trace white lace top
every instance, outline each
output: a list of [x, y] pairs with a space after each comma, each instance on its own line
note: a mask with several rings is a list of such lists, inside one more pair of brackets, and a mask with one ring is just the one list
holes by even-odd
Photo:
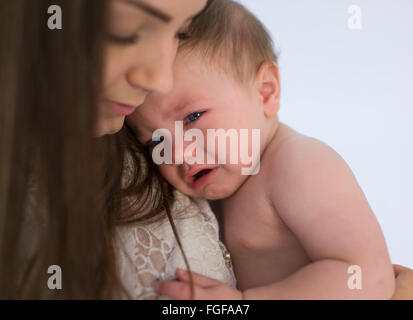
[[[164, 279], [174, 279], [176, 267], [186, 269], [183, 257], [176, 241], [169, 220], [164, 221], [147, 226], [136, 225], [118, 226], [116, 243], [119, 250], [119, 267], [123, 284], [134, 299], [163, 299], [167, 297], [159, 297], [154, 289], [157, 280]], [[175, 191], [176, 202], [172, 208], [176, 228], [192, 271], [221, 281], [235, 287], [236, 283], [229, 254], [225, 247], [219, 239], [218, 223], [207, 201], [202, 199], [191, 199], [179, 192]], [[185, 217], [175, 217], [175, 212], [180, 212], [185, 211]]]

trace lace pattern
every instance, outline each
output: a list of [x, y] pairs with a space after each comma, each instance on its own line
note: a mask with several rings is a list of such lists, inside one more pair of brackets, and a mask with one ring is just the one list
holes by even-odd
[[[175, 268], [186, 268], [182, 254], [173, 234], [169, 221], [165, 221], [154, 223], [148, 226], [132, 225], [118, 227], [117, 238], [116, 242], [119, 249], [119, 267], [123, 284], [133, 299], [168, 299], [157, 295], [154, 288], [157, 281], [162, 279], [166, 280], [175, 279]], [[177, 231], [192, 271], [199, 273], [226, 283], [231, 286], [235, 287], [236, 283], [228, 251], [219, 239], [218, 223], [206, 200], [200, 199], [191, 199], [179, 192], [175, 191], [176, 200], [172, 210]], [[180, 216], [180, 212], [185, 212], [185, 217]]]

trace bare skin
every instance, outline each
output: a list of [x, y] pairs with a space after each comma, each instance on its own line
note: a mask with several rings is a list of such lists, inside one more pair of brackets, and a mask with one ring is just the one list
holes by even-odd
[[176, 0], [148, 0], [144, 1], [130, 0], [110, 0], [108, 40], [105, 48], [103, 82], [103, 91], [99, 100], [97, 119], [94, 131], [94, 136], [101, 136], [118, 132], [122, 127], [126, 116], [140, 106], [149, 92], [164, 94], [172, 88], [172, 66], [178, 46], [180, 34], [184, 33], [191, 22], [193, 16], [197, 15], [206, 5], [207, 0], [180, 0], [178, 6]]
[[[396, 264], [393, 266], [396, 278], [396, 288], [392, 300], [413, 300], [413, 270]], [[190, 279], [187, 271], [178, 268], [176, 271], [176, 277], [179, 282], [175, 282], [171, 285], [162, 283], [159, 283], [157, 289], [160, 294], [167, 293], [176, 299], [183, 299], [187, 300], [191, 298], [190, 287]], [[221, 284], [218, 280], [211, 279], [196, 273], [192, 273], [192, 277], [195, 287], [195, 299], [205, 300], [222, 288]]]
[[394, 264], [394, 270], [396, 278], [396, 289], [394, 294], [391, 300], [413, 300], [413, 270], [400, 265]]
[[[149, 97], [128, 122], [135, 131], [138, 139], [144, 143], [156, 128], [171, 128], [175, 120], [182, 118], [179, 114], [173, 112], [174, 106], [179, 105], [183, 108], [182, 114], [190, 114], [195, 111], [205, 111], [198, 114], [196, 121], [190, 121], [190, 128], [198, 128], [204, 131], [210, 128], [259, 128], [261, 132], [261, 166], [259, 174], [249, 177], [240, 175], [240, 166], [225, 164], [218, 166], [217, 174], [200, 188], [194, 188], [184, 177], [197, 168], [185, 164], [161, 165], [160, 171], [169, 182], [182, 192], [192, 196], [210, 199], [221, 199], [222, 216], [225, 240], [233, 258], [235, 274], [238, 282], [237, 289], [196, 276], [202, 283], [210, 286], [211, 290], [196, 288], [196, 298], [215, 299], [390, 299], [394, 293], [395, 283], [394, 274], [381, 229], [362, 191], [349, 167], [335, 151], [320, 141], [303, 135], [278, 121], [280, 90], [278, 69], [273, 63], [264, 63], [258, 71], [254, 81], [248, 88], [238, 84], [229, 76], [212, 67], [202, 69], [202, 56], [193, 55], [179, 56], [175, 64], [175, 89], [167, 96]], [[189, 298], [183, 294], [190, 292], [182, 274], [178, 274], [178, 281], [165, 281], [160, 283], [158, 292], [176, 298]], [[362, 273], [362, 289], [350, 289], [348, 267], [358, 265]], [[195, 104], [195, 110], [191, 109], [192, 104], [184, 101], [200, 101]], [[198, 104], [203, 110], [196, 110]]]
[[[222, 213], [222, 222], [226, 243], [231, 253], [239, 290], [243, 290], [282, 280], [311, 261], [297, 239], [273, 207], [270, 194], [261, 187], [269, 184], [267, 173], [258, 175], [250, 177], [237, 192], [230, 197], [220, 201], [220, 209]], [[280, 124], [272, 141], [265, 152], [261, 164], [261, 173], [276, 169], [265, 166], [267, 159], [279, 152], [281, 143], [288, 148], [288, 140], [300, 137], [298, 133], [284, 124]], [[251, 273], [252, 268], [259, 272]]]
[[[252, 299], [295, 298], [335, 298], [339, 299], [370, 298], [387, 299], [391, 297], [394, 286], [390, 260], [381, 230], [362, 192], [350, 170], [342, 159], [329, 147], [317, 140], [302, 135], [281, 123], [262, 160], [262, 174], [252, 177], [231, 197], [222, 201], [224, 231], [226, 243], [233, 256], [236, 276], [238, 280], [238, 288], [243, 291], [245, 297]], [[347, 270], [350, 265], [359, 265], [363, 273], [363, 290], [350, 290], [346, 284], [349, 277]], [[246, 201], [247, 197], [256, 201]], [[252, 210], [258, 205], [259, 210]], [[249, 270], [256, 270], [253, 274]]]
[[[265, 151], [260, 174], [250, 177], [235, 194], [221, 202], [225, 241], [231, 253], [238, 285], [236, 290], [197, 275], [197, 279], [209, 290], [198, 290], [199, 299], [390, 299], [394, 290], [394, 276], [382, 232], [362, 192], [344, 161], [330, 148], [316, 140], [302, 135], [281, 123], [272, 141]], [[347, 269], [352, 265], [360, 265], [363, 276], [362, 290], [350, 290], [347, 284], [349, 276]], [[185, 291], [186, 282], [181, 280], [182, 288], [168, 288], [168, 283], [160, 286], [160, 292], [172, 294]], [[185, 273], [178, 273], [178, 279], [185, 279]], [[306, 174], [308, 179], [300, 178]]]

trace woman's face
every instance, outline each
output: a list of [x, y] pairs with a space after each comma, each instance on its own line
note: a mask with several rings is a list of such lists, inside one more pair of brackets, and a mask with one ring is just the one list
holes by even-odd
[[116, 133], [122, 128], [125, 117], [134, 112], [137, 107], [142, 104], [146, 96], [150, 92], [156, 94], [164, 94], [172, 88], [172, 66], [176, 53], [179, 39], [185, 37], [185, 33], [193, 17], [201, 12], [208, 0], [110, 0], [108, 39], [105, 55], [103, 93], [99, 105], [99, 111], [95, 134], [99, 136]]

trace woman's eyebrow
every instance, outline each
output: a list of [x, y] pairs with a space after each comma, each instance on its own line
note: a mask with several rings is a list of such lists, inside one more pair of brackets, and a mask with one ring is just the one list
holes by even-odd
[[169, 23], [172, 19], [169, 15], [150, 5], [140, 0], [123, 0], [123, 2], [129, 5], [131, 5], [142, 10], [151, 15], [161, 20], [166, 23]]

